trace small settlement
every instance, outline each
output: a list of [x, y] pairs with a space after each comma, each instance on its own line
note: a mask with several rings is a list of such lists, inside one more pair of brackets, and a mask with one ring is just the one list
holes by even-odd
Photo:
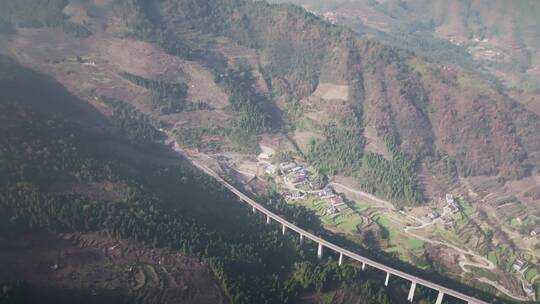
[[512, 268], [516, 271], [523, 274], [528, 268], [529, 267], [529, 263], [527, 261], [517, 258], [512, 265]]
[[284, 198], [288, 200], [297, 200], [306, 198], [309, 195], [313, 195], [326, 202], [328, 206], [326, 210], [326, 214], [332, 216], [339, 214], [345, 204], [343, 197], [335, 193], [331, 187], [323, 187], [322, 182], [318, 179], [313, 179], [304, 167], [291, 161], [292, 162], [282, 162], [277, 165], [269, 164], [265, 167], [265, 173], [272, 175], [276, 175], [279, 173], [283, 178], [287, 190], [285, 190], [281, 193]]
[[453, 195], [451, 194], [446, 194], [446, 201], [447, 205], [442, 209], [448, 213], [456, 213], [460, 211], [460, 207], [458, 203], [455, 200]]
[[443, 200], [445, 204], [443, 208], [443, 212], [441, 213], [434, 209], [425, 216], [432, 221], [440, 219], [444, 225], [445, 228], [448, 229], [452, 227], [454, 222], [452, 215], [460, 211], [461, 207], [452, 194], [446, 194], [446, 196], [440, 200]]

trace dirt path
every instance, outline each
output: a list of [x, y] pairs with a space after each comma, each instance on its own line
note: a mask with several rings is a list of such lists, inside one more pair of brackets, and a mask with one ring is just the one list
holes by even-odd
[[[465, 256], [471, 256], [483, 262], [482, 263], [478, 263], [467, 261], [460, 261], [458, 265], [462, 270], [463, 273], [468, 273], [472, 272], [466, 267], [472, 267], [490, 270], [496, 269], [497, 267], [493, 262], [486, 258], [477, 254], [470, 250], [465, 250], [449, 243], [430, 239], [411, 232], [411, 230], [418, 230], [423, 229], [440, 221], [443, 216], [448, 212], [444, 211], [440, 217], [430, 222], [424, 222], [409, 214], [409, 217], [419, 221], [422, 225], [418, 226], [409, 226], [404, 228], [404, 232], [416, 238], [428, 243], [445, 246], [453, 249], [462, 254], [459, 258], [466, 259], [468, 258]], [[490, 280], [484, 277], [476, 277], [475, 279], [483, 283], [493, 286], [500, 292], [513, 299], [520, 301], [529, 301], [529, 297], [516, 296], [503, 286], [496, 282]]]

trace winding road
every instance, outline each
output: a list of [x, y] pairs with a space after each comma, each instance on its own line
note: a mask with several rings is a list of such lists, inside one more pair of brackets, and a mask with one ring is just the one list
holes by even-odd
[[[430, 222], [426, 222], [403, 211], [398, 211], [403, 215], [416, 221], [420, 225], [416, 226], [407, 226], [403, 229], [405, 233], [425, 242], [450, 248], [460, 253], [463, 260], [468, 258], [465, 256], [471, 256], [478, 260], [482, 261], [482, 263], [478, 263], [469, 261], [460, 261], [458, 265], [462, 269], [463, 273], [468, 273], [472, 272], [466, 267], [472, 267], [490, 270], [496, 269], [497, 267], [492, 261], [470, 250], [466, 250], [447, 242], [430, 239], [412, 232], [414, 230], [421, 230], [442, 220], [442, 218], [448, 213], [444, 210], [440, 217]], [[328, 184], [346, 190], [349, 192], [356, 194], [385, 205], [388, 209], [396, 211], [396, 209], [393, 204], [385, 200], [376, 197], [371, 194], [358, 190], [336, 182], [332, 182]], [[489, 285], [495, 288], [502, 293], [511, 298], [520, 301], [530, 301], [530, 298], [515, 295], [506, 288], [498, 283], [483, 277], [476, 278], [476, 280]], [[392, 221], [401, 224], [395, 220]]]
[[[452, 244], [430, 239], [411, 232], [411, 230], [417, 230], [422, 229], [439, 221], [444, 214], [440, 217], [428, 223], [424, 222], [419, 226], [409, 226], [404, 228], [404, 232], [416, 238], [428, 243], [440, 245], [448, 247], [463, 254], [460, 256], [465, 259], [467, 255], [471, 256], [483, 262], [484, 264], [467, 261], [460, 261], [458, 265], [462, 269], [463, 273], [468, 273], [472, 272], [466, 266], [491, 270], [498, 268], [492, 261], [469, 250], [465, 250]], [[476, 278], [476, 280], [492, 286], [502, 293], [509, 297], [519, 301], [529, 301], [529, 297], [517, 296], [515, 295], [506, 288], [498, 283], [484, 277]]]

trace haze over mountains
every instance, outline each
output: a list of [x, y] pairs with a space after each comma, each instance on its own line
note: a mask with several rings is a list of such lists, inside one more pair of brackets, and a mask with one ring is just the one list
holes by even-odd
[[540, 9], [536, 1], [381, 1], [331, 1], [299, 0], [289, 1], [304, 6], [308, 9], [323, 15], [331, 22], [350, 26], [358, 32], [370, 35], [396, 46], [413, 50], [445, 62], [476, 65], [483, 71], [490, 73], [510, 85], [531, 92], [538, 92], [538, 75], [540, 39], [538, 35], [538, 14]]
[[[198, 303], [359, 303], [404, 303], [405, 283], [395, 279], [393, 290], [384, 288], [377, 272], [362, 272], [357, 265], [337, 266], [334, 257], [317, 262], [314, 248], [304, 247], [263, 224], [214, 181], [200, 173], [165, 146], [175, 142], [190, 157], [204, 163], [282, 216], [313, 232], [397, 267], [491, 301], [534, 300], [538, 285], [539, 243], [530, 233], [540, 225], [540, 7], [535, 1], [369, 1], [294, 1], [308, 10], [293, 5], [239, 0], [96, 0], [18, 1], [0, 0], [0, 68], [2, 149], [0, 156], [0, 218], [3, 226], [0, 235], [0, 265], [12, 270], [0, 275], [0, 282], [9, 281], [2, 297], [11, 298], [20, 290], [32, 289], [35, 297], [54, 302], [88, 298], [90, 302]], [[261, 173], [261, 167], [291, 161], [309, 170], [310, 182], [325, 186], [333, 183], [357, 190], [343, 193], [348, 216], [330, 217], [315, 197], [304, 201], [292, 197], [287, 177]], [[446, 193], [453, 193], [461, 211], [439, 222], [425, 219], [427, 213], [440, 215]], [[416, 297], [420, 303], [435, 302], [436, 294], [421, 287]], [[517, 259], [527, 261], [528, 273], [511, 270]], [[408, 228], [419, 225], [433, 228], [414, 235]], [[386, 203], [379, 206], [367, 193]]]

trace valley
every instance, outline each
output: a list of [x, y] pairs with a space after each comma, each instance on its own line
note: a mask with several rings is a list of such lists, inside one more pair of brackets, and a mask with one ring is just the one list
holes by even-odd
[[537, 34], [539, 5], [533, 1], [486, 1], [478, 0], [465, 3], [458, 1], [425, 1], [421, 0], [405, 1], [377, 1], [357, 0], [353, 1], [335, 0], [328, 1], [310, 0], [296, 0], [290, 1], [276, 0], [272, 2], [288, 2], [297, 4], [335, 24], [346, 25], [360, 33], [375, 37], [391, 45], [409, 49], [442, 62], [462, 65], [477, 69], [498, 79], [506, 86], [538, 95], [538, 47], [540, 41]]
[[[249, 197], [303, 229], [336, 240], [346, 249], [438, 280], [494, 303], [536, 302], [540, 294], [540, 132], [535, 59], [521, 76], [492, 62], [517, 60], [520, 51], [510, 50], [489, 36], [459, 37], [451, 41], [455, 47], [466, 45], [467, 60], [482, 62], [481, 68], [468, 69], [462, 61], [438, 61], [407, 47], [399, 48], [380, 37], [390, 23], [377, 7], [372, 17], [359, 17], [370, 30], [360, 31], [352, 23], [353, 15], [344, 15], [350, 2], [327, 8], [333, 15], [316, 6], [326, 20], [292, 5], [222, 0], [213, 3], [192, 0], [139, 1], [135, 0], [73, 0], [59, 6], [66, 20], [62, 26], [48, 20], [41, 25], [17, 25], [13, 32], [0, 30], [0, 54], [26, 68], [48, 76], [93, 111], [65, 115], [74, 121], [99, 132], [88, 137], [88, 145], [104, 149], [96, 155], [112, 155], [140, 169], [138, 175], [145, 176], [147, 162], [173, 169], [183, 161], [162, 150], [174, 146]], [[305, 283], [301, 280], [317, 267], [316, 249], [299, 247], [296, 240], [282, 239], [278, 229], [256, 228], [264, 219], [248, 219], [252, 211], [236, 205], [236, 199], [218, 184], [191, 172], [167, 181], [170, 172], [160, 167], [159, 184], [144, 178], [159, 199], [188, 196], [174, 212], [204, 223], [193, 235], [205, 245], [192, 249], [186, 240], [181, 256], [166, 248], [154, 255], [152, 245], [170, 243], [146, 235], [134, 241], [128, 232], [118, 237], [95, 232], [53, 233], [46, 236], [64, 247], [49, 250], [64, 252], [92, 251], [91, 270], [99, 273], [114, 263], [120, 267], [102, 275], [113, 280], [111, 302], [120, 294], [148, 303], [167, 302], [180, 298], [192, 303], [248, 303], [272, 296], [268, 303], [301, 299], [307, 303], [346, 303], [360, 293], [349, 283]], [[99, 201], [116, 201], [133, 191], [128, 182], [64, 183], [62, 179], [43, 188], [54, 193], [67, 189]], [[368, 303], [402, 303], [409, 283], [395, 280], [395, 290], [384, 295], [381, 274], [368, 272]], [[106, 289], [92, 285], [66, 279], [69, 274], [64, 269], [31, 279], [42, 283], [53, 277], [63, 288]], [[356, 263], [350, 263], [353, 270], [335, 270], [336, 256], [328, 256], [329, 272], [353, 282], [364, 274]], [[9, 266], [17, 249], [29, 256], [33, 245], [0, 252], [0, 261]], [[524, 29], [520, 50], [526, 49], [534, 59], [534, 41]], [[434, 302], [437, 295], [420, 288], [416, 302]], [[119, 258], [109, 254], [117, 242], [126, 246]], [[179, 191], [174, 190], [173, 181], [191, 181]], [[447, 27], [440, 27], [440, 39], [453, 36]], [[109, 139], [101, 146], [92, 140], [102, 136]], [[40, 88], [30, 88], [34, 98], [39, 100]], [[262, 234], [243, 237], [247, 228]], [[253, 284], [268, 287], [260, 296]], [[250, 268], [261, 270], [264, 277], [260, 279]], [[195, 195], [189, 189], [202, 180]], [[273, 258], [281, 254], [287, 257], [284, 263]], [[183, 276], [188, 270], [198, 274], [193, 277]], [[269, 246], [253, 249], [269, 239]], [[115, 144], [118, 136], [127, 142]], [[11, 20], [0, 13], [1, 21]]]
[[[267, 152], [258, 156], [256, 165], [246, 165], [246, 159], [239, 156], [234, 160], [224, 155], [215, 155], [193, 154], [202, 162], [212, 166], [238, 183], [249, 189], [276, 189], [291, 204], [303, 206], [317, 215], [321, 220], [325, 228], [342, 235], [365, 246], [370, 234], [371, 248], [385, 251], [417, 266], [424, 265], [425, 269], [430, 269], [429, 259], [434, 258], [426, 253], [439, 252], [438, 261], [459, 279], [473, 278], [479, 282], [490, 285], [496, 292], [518, 301], [527, 301], [537, 296], [529, 291], [531, 282], [525, 280], [525, 271], [537, 271], [533, 268], [518, 272], [515, 276], [505, 270], [509, 265], [499, 265], [497, 260], [488, 259], [488, 256], [493, 256], [497, 253], [491, 250], [486, 257], [483, 252], [478, 250], [478, 239], [461, 240], [460, 235], [468, 230], [467, 226], [475, 225], [475, 220], [468, 217], [478, 212], [458, 194], [454, 200], [453, 195], [443, 204], [439, 204], [440, 209], [423, 207], [400, 210], [396, 209], [393, 204], [362, 191], [332, 180], [328, 184], [316, 185], [307, 177], [313, 168], [307, 170], [293, 163], [271, 163], [272, 154], [268, 155], [269, 147], [261, 149]], [[531, 259], [539, 259], [532, 247], [526, 248], [531, 254]], [[306, 179], [292, 184], [291, 180], [301, 177]], [[344, 177], [335, 177], [345, 183], [351, 183]], [[489, 276], [482, 276], [483, 270], [489, 271]], [[285, 174], [284, 169], [293, 171]], [[245, 170], [250, 167], [250, 172]]]

